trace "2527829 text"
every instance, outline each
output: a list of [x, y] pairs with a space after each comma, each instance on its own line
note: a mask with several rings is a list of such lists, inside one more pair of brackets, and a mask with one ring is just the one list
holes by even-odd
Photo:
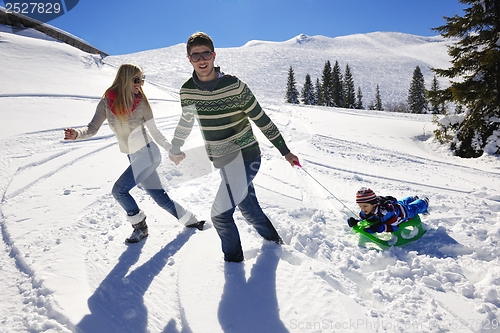
[[49, 2], [45, 3], [41, 2], [29, 2], [31, 3], [24, 2], [20, 3], [14, 2], [6, 2], [5, 5], [6, 13], [25, 14], [58, 14], [62, 11], [61, 4], [58, 2], [51, 3]]

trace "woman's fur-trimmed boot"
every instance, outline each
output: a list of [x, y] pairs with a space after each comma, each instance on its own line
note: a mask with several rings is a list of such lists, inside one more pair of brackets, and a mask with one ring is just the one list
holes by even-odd
[[185, 211], [187, 212], [179, 219], [179, 223], [180, 223], [186, 226], [184, 227], [191, 228], [195, 228], [199, 230], [203, 230], [203, 226], [205, 223], [205, 221], [198, 221], [195, 215], [189, 211]]
[[127, 217], [129, 221], [132, 225], [134, 229], [130, 237], [126, 239], [126, 243], [137, 243], [148, 236], [148, 227], [146, 223], [146, 217], [143, 211], [141, 210], [138, 214], [131, 216]]

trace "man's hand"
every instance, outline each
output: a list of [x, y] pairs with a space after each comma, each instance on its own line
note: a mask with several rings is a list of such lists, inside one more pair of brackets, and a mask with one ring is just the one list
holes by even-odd
[[295, 165], [300, 165], [300, 163], [298, 157], [293, 154], [291, 152], [285, 155], [284, 154], [285, 159], [289, 162], [292, 167], [297, 166]]
[[181, 152], [181, 154], [175, 154], [169, 153], [169, 157], [177, 166], [186, 156], [184, 152]]

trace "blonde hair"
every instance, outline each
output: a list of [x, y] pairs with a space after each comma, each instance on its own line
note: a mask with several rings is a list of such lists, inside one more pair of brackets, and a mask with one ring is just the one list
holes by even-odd
[[[117, 118], [121, 120], [126, 120], [129, 114], [133, 111], [132, 109], [134, 101], [134, 96], [132, 92], [133, 86], [133, 81], [134, 77], [138, 77], [142, 79], [142, 72], [141, 68], [133, 64], [122, 64], [119, 68], [113, 83], [105, 92], [103, 97], [107, 97], [109, 92], [114, 92], [116, 95], [113, 105], [113, 110]], [[139, 88], [139, 93], [146, 104], [147, 108], [151, 108], [148, 100], [141, 86]]]

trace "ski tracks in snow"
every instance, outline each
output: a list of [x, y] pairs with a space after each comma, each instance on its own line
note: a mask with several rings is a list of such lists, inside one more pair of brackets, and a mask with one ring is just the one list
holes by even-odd
[[[263, 166], [255, 182], [261, 204], [287, 244], [280, 248], [264, 241], [236, 214], [246, 258], [242, 265], [224, 265], [218, 239], [209, 222], [204, 232], [186, 230], [159, 208], [140, 189], [132, 192], [147, 214], [151, 237], [134, 247], [122, 243], [132, 230], [110, 193], [111, 186], [127, 164], [108, 128], [101, 129], [102, 134], [92, 140], [68, 143], [60, 141], [61, 129], [30, 133], [30, 143], [22, 136], [11, 137], [2, 145], [8, 157], [2, 166], [2, 234], [6, 251], [1, 260], [3, 270], [17, 270], [18, 281], [2, 281], [20, 293], [13, 295], [13, 302], [25, 303], [23, 312], [1, 317], [2, 322], [15, 331], [22, 327], [33, 332], [57, 331], [110, 332], [199, 332], [198, 327], [215, 326], [212, 332], [233, 330], [255, 332], [270, 324], [276, 332], [301, 332], [307, 325], [337, 332], [390, 332], [446, 332], [456, 327], [473, 332], [488, 332], [484, 325], [497, 319], [490, 304], [499, 304], [495, 287], [486, 286], [494, 277], [482, 281], [473, 273], [478, 264], [480, 273], [497, 260], [487, 235], [473, 247], [467, 239], [445, 229], [454, 227], [444, 216], [455, 204], [456, 197], [479, 196], [489, 203], [495, 200], [488, 189], [480, 186], [480, 180], [490, 179], [492, 188], [498, 182], [496, 173], [457, 165], [451, 162], [392, 151], [388, 148], [369, 147], [331, 136], [312, 133], [291, 113], [285, 112], [276, 117], [285, 135], [292, 138], [293, 152], [299, 151], [304, 168], [333, 192], [334, 198], [299, 168], [292, 168], [263, 140]], [[426, 220], [431, 227], [420, 243], [380, 252], [358, 248], [356, 239], [344, 222], [353, 207], [352, 196], [362, 183], [389, 191], [428, 193], [436, 207]], [[184, 174], [164, 161], [159, 171], [175, 199], [194, 210], [198, 217], [206, 218], [219, 179], [218, 174], [204, 169], [199, 171], [199, 178], [183, 179]], [[261, 322], [253, 316], [241, 316], [237, 309], [248, 313], [256, 309], [266, 310], [266, 320]], [[460, 174], [478, 174], [478, 182], [455, 183]], [[171, 131], [175, 124], [171, 118], [157, 120], [162, 131]], [[422, 183], [408, 182], [408, 173], [422, 172]], [[400, 313], [414, 313], [414, 322], [403, 322], [398, 319]], [[76, 165], [87, 174], [75, 174], [71, 168]], [[285, 288], [291, 279], [297, 282], [292, 291]], [[465, 216], [459, 225], [465, 227], [472, 219]], [[423, 243], [426, 237], [436, 241], [430, 245]], [[439, 173], [444, 164], [450, 173]], [[58, 253], [72, 254], [61, 259]], [[397, 166], [406, 165], [404, 170], [393, 168]], [[479, 209], [470, 201], [471, 210]]]
[[[27, 210], [29, 207], [18, 207], [9, 201], [7, 193], [19, 177], [19, 172], [30, 167], [36, 167], [36, 165], [23, 165], [24, 159], [29, 157], [34, 149], [35, 151], [46, 144], [47, 132], [42, 132], [36, 137], [42, 141], [34, 140], [31, 145], [25, 143], [29, 140], [24, 136], [15, 137], [0, 143], [5, 154], [2, 164], [2, 177], [0, 187], [2, 194], [2, 204], [0, 209], [1, 217], [1, 227], [4, 251], [2, 253], [0, 261], [2, 270], [10, 273], [3, 275], [10, 277], [8, 281], [1, 282], [12, 295], [4, 295], [4, 300], [8, 300], [13, 310], [3, 314], [1, 318], [2, 332], [22, 331], [39, 332], [46, 331], [69, 332], [67, 327], [71, 327], [69, 320], [63, 315], [52, 296], [52, 292], [44, 285], [42, 275], [29, 262], [31, 244], [19, 242], [11, 226], [11, 209], [18, 210]], [[40, 160], [42, 164], [48, 160]], [[20, 314], [17, 309], [23, 309]], [[42, 245], [41, 249], [46, 248]], [[20, 220], [16, 222], [24, 222]]]
[[[126, 157], [118, 151], [114, 137], [107, 126], [103, 126], [100, 135], [86, 141], [62, 142], [62, 129], [47, 130], [8, 138], [3, 144], [8, 159], [4, 160], [2, 184], [2, 234], [7, 253], [11, 257], [2, 259], [2, 269], [18, 270], [19, 281], [11, 281], [15, 286], [9, 290], [19, 290], [18, 301], [25, 304], [23, 313], [12, 313], [2, 319], [5, 326], [14, 329], [21, 327], [34, 332], [40, 332], [52, 329], [62, 332], [95, 325], [100, 330], [83, 330], [95, 332], [118, 325], [129, 322], [137, 322], [145, 327], [148, 322], [147, 318], [140, 319], [147, 311], [127, 307], [126, 303], [118, 308], [102, 306], [114, 302], [112, 297], [107, 303], [99, 304], [103, 290], [115, 290], [126, 299], [128, 295], [144, 294], [155, 278], [153, 271], [161, 272], [163, 267], [189, 237], [187, 233], [171, 234], [172, 242], [152, 255], [147, 264], [127, 275], [128, 271], [141, 254], [141, 250], [125, 249], [123, 241], [131, 229], [110, 194], [112, 183], [127, 166]], [[174, 127], [172, 117], [157, 119], [158, 126], [164, 130]], [[144, 285], [144, 290], [130, 293], [126, 285]], [[149, 215], [151, 232], [155, 231], [154, 214]], [[92, 316], [96, 307], [102, 311], [96, 322]], [[113, 318], [109, 327], [98, 321], [104, 318]], [[86, 170], [86, 174], [76, 174], [72, 166], [78, 165], [77, 170]], [[110, 273], [107, 269], [118, 257], [118, 263]], [[58, 252], [74, 254], [60, 259]], [[170, 290], [156, 293], [160, 297], [169, 294]], [[114, 279], [120, 274], [124, 274], [119, 282]], [[92, 293], [93, 288], [97, 288], [93, 297], [88, 298]], [[137, 191], [141, 202], [145, 198]], [[160, 326], [165, 324], [160, 315]], [[179, 311], [173, 318], [180, 318]], [[169, 286], [176, 285], [175, 279]], [[155, 325], [154, 314], [151, 321]], [[138, 332], [132, 327], [130, 332]]]

